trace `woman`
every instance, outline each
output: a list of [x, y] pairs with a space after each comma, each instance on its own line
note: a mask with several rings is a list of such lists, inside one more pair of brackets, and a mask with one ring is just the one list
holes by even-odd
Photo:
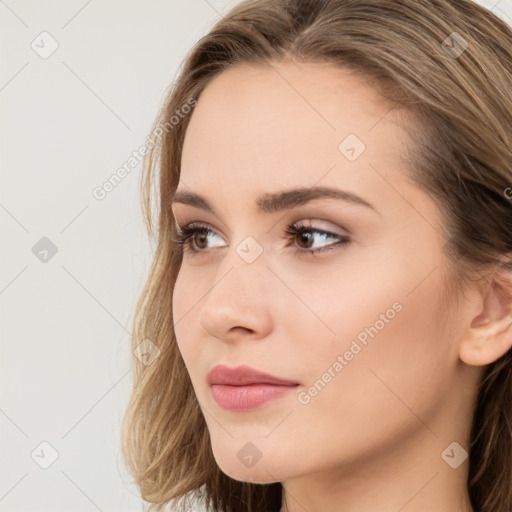
[[135, 385], [123, 426], [123, 453], [144, 499], [159, 507], [169, 503], [190, 511], [193, 496], [202, 499], [207, 510], [226, 512], [369, 511], [510, 512], [512, 505], [512, 30], [492, 13], [469, 0], [248, 0], [237, 5], [192, 48], [155, 124], [144, 175], [144, 202], [148, 231], [153, 236], [152, 187], [157, 187], [157, 251], [134, 321], [133, 351], [142, 347], [155, 357], [135, 359]]

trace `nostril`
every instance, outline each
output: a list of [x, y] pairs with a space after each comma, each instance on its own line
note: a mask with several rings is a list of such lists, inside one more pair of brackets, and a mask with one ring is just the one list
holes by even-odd
[[251, 329], [240, 326], [236, 326], [232, 328], [231, 328], [229, 332], [232, 333], [230, 332], [238, 333], [238, 332], [240, 329], [242, 334], [248, 333], [246, 332], [251, 333], [251, 334], [255, 332]]

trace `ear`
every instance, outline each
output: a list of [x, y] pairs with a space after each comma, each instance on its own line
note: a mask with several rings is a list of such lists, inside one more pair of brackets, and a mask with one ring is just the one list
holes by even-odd
[[468, 365], [479, 366], [487, 365], [494, 362], [510, 350], [512, 346], [512, 269], [504, 267], [491, 273], [489, 277], [484, 278], [480, 296], [482, 300], [477, 314], [472, 320], [459, 346], [459, 358]]

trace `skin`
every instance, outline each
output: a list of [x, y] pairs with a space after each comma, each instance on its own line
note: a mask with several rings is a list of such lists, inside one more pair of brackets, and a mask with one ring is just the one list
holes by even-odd
[[[177, 341], [209, 430], [215, 459], [221, 470], [235, 480], [260, 483], [281, 482], [284, 489], [281, 512], [383, 512], [471, 512], [466, 485], [469, 459], [454, 470], [440, 455], [454, 441], [468, 451], [472, 412], [484, 366], [506, 352], [512, 343], [510, 316], [503, 313], [490, 282], [482, 278], [463, 293], [451, 286], [440, 227], [440, 213], [435, 201], [409, 178], [401, 156], [410, 141], [406, 124], [377, 92], [347, 71], [320, 63], [299, 63], [286, 60], [265, 68], [244, 65], [226, 70], [207, 86], [193, 112], [184, 143], [179, 189], [200, 193], [213, 205], [216, 215], [186, 204], [174, 203], [172, 209], [179, 226], [200, 221], [213, 231], [204, 243], [197, 235], [194, 240], [203, 252], [195, 255], [185, 250], [172, 301]], [[246, 365], [282, 378], [300, 382], [297, 391], [248, 412], [225, 411], [214, 401], [205, 376], [216, 364]], [[274, 213], [257, 212], [255, 201], [263, 193], [320, 185], [335, 187], [358, 194], [378, 210], [333, 199], [320, 199], [297, 208]], [[403, 308], [349, 361], [306, 405], [298, 400], [349, 348], [360, 332], [376, 323], [396, 302]], [[285, 228], [297, 222], [352, 238], [349, 244], [316, 256], [295, 252], [309, 246], [299, 235], [287, 241]], [[337, 148], [351, 132], [364, 142], [366, 150], [352, 163]], [[264, 250], [252, 263], [247, 263], [235, 249], [250, 234]], [[236, 455], [250, 441], [262, 455], [259, 462], [248, 468]], [[339, 240], [312, 233], [311, 249], [334, 245]], [[457, 447], [453, 457], [464, 458]]]

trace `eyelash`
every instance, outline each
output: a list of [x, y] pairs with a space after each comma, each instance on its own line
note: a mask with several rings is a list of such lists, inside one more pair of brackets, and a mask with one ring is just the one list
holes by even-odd
[[[288, 226], [285, 232], [287, 239], [292, 239], [301, 234], [311, 232], [322, 234], [330, 238], [336, 238], [340, 242], [317, 249], [307, 249], [299, 248], [295, 251], [300, 254], [313, 256], [318, 253], [322, 253], [337, 249], [348, 244], [351, 240], [348, 236], [335, 234], [328, 231], [318, 229], [311, 226], [293, 224]], [[180, 228], [177, 234], [172, 240], [178, 244], [193, 255], [207, 252], [207, 249], [196, 249], [193, 245], [193, 238], [196, 233], [209, 234], [209, 233], [216, 234], [206, 226], [196, 223], [190, 223]]]

